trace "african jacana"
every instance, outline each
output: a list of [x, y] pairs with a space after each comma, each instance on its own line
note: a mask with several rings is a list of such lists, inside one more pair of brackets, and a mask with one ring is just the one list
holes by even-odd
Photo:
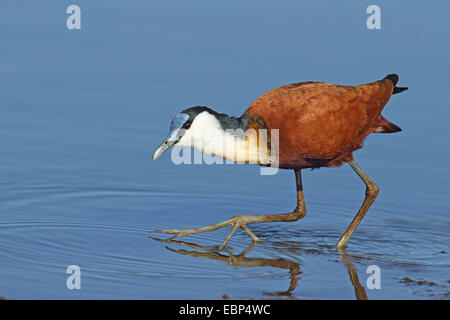
[[[270, 166], [274, 156], [267, 147], [263, 157], [254, 157], [261, 145], [246, 136], [234, 134], [230, 129], [241, 129], [246, 132], [252, 129], [266, 129], [269, 135], [271, 130], [277, 129], [279, 134], [277, 159], [279, 168], [295, 170], [297, 193], [297, 206], [292, 213], [263, 215], [239, 215], [220, 223], [203, 228], [179, 230], [157, 230], [180, 237], [196, 233], [214, 230], [228, 225], [232, 226], [232, 230], [222, 243], [221, 248], [226, 245], [237, 228], [243, 228], [254, 241], [260, 240], [248, 229], [247, 224], [265, 222], [297, 221], [306, 215], [301, 175], [301, 168], [337, 167], [345, 163], [349, 164], [366, 185], [366, 194], [362, 205], [351, 223], [336, 245], [337, 248], [343, 248], [377, 196], [379, 190], [377, 185], [369, 178], [353, 159], [353, 151], [362, 147], [363, 140], [371, 133], [391, 133], [401, 131], [399, 127], [384, 118], [380, 113], [392, 95], [408, 89], [404, 87], [396, 87], [399, 77], [393, 73], [381, 80], [366, 84], [353, 86], [336, 85], [320, 82], [301, 82], [275, 88], [256, 99], [244, 113], [238, 118], [218, 113], [207, 107], [192, 107], [183, 111], [172, 119], [170, 134], [153, 154], [153, 161], [173, 145], [193, 147], [202, 152], [235, 161]], [[267, 145], [270, 139], [257, 133], [258, 139]], [[237, 155], [237, 150], [245, 150]]]

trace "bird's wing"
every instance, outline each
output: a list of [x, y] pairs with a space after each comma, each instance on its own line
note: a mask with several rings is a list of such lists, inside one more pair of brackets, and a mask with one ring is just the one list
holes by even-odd
[[319, 82], [304, 82], [283, 86], [272, 90], [257, 98], [249, 107], [245, 113], [260, 117], [265, 122], [267, 129], [279, 129], [280, 149], [280, 155], [289, 153], [290, 157], [297, 157], [323, 159], [332, 158], [351, 149], [359, 143], [358, 139], [367, 131], [371, 129], [375, 120], [392, 94], [394, 85], [388, 78], [372, 83], [354, 86], [346, 86], [336, 85]]

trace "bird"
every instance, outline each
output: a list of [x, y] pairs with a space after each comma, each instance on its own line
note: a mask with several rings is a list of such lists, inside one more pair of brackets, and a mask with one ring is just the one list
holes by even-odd
[[380, 114], [393, 94], [405, 91], [408, 87], [396, 87], [399, 79], [398, 74], [390, 74], [380, 80], [358, 85], [341, 85], [315, 81], [305, 81], [281, 86], [264, 93], [251, 103], [247, 110], [239, 117], [217, 112], [209, 107], [201, 106], [190, 107], [182, 111], [172, 119], [169, 135], [153, 154], [153, 161], [171, 147], [175, 146], [191, 148], [216, 157], [242, 163], [270, 166], [294, 171], [297, 196], [297, 204], [293, 212], [276, 214], [241, 214], [219, 223], [204, 227], [192, 229], [166, 229], [154, 231], [173, 235], [170, 239], [231, 226], [231, 231], [218, 249], [225, 247], [238, 228], [242, 229], [256, 242], [261, 240], [248, 228], [248, 224], [272, 222], [293, 222], [306, 216], [306, 209], [303, 191], [302, 169], [315, 169], [323, 167], [339, 167], [347, 163], [366, 185], [365, 197], [361, 206], [348, 227], [334, 247], [338, 249], [345, 249], [348, 241], [379, 193], [379, 188], [354, 160], [353, 152], [362, 148], [364, 139], [372, 133], [396, 133], [402, 129], [385, 118]]

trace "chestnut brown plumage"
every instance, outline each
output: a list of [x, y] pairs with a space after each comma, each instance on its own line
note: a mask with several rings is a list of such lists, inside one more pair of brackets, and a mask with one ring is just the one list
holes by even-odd
[[353, 159], [352, 152], [361, 147], [365, 137], [373, 132], [391, 132], [401, 130], [383, 118], [380, 113], [392, 94], [395, 86], [389, 78], [367, 84], [355, 86], [345, 86], [316, 82], [307, 82], [288, 85], [271, 90], [258, 98], [251, 104], [245, 113], [262, 118], [268, 129], [279, 128], [279, 168], [292, 169], [311, 168], [329, 166], [338, 166]]
[[[361, 147], [365, 138], [372, 133], [389, 133], [401, 131], [399, 127], [384, 118], [380, 113], [392, 95], [408, 89], [404, 87], [397, 87], [398, 75], [390, 74], [381, 80], [366, 84], [353, 86], [336, 85], [320, 82], [301, 82], [276, 88], [262, 95], [253, 102], [240, 118], [235, 118], [220, 114], [206, 107], [193, 107], [182, 112], [181, 128], [188, 129], [197, 115], [206, 112], [214, 117], [223, 128], [236, 127], [244, 129], [279, 129], [278, 156], [279, 167], [283, 169], [291, 169], [295, 171], [297, 191], [297, 205], [293, 212], [284, 214], [260, 215], [239, 215], [220, 223], [208, 227], [182, 230], [157, 230], [179, 237], [201, 232], [214, 230], [228, 225], [232, 225], [232, 230], [221, 246], [225, 246], [238, 227], [244, 229], [255, 242], [259, 240], [246, 226], [251, 223], [285, 221], [296, 221], [306, 215], [301, 176], [301, 168], [337, 167], [347, 162], [366, 184], [366, 196], [360, 209], [346, 231], [337, 243], [337, 248], [343, 248], [373, 202], [378, 194], [378, 187], [353, 160], [353, 152]], [[155, 153], [154, 159], [170, 146], [184, 140], [176, 130]], [[172, 123], [179, 121], [180, 116], [177, 116]]]

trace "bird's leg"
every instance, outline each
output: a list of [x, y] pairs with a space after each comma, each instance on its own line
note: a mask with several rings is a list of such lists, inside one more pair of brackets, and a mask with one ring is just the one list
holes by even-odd
[[295, 170], [297, 193], [297, 207], [293, 212], [284, 214], [260, 215], [238, 215], [220, 223], [206, 227], [193, 229], [175, 230], [168, 229], [166, 230], [158, 230], [153, 232], [162, 232], [170, 234], [176, 234], [171, 238], [181, 237], [202, 232], [211, 231], [230, 225], [233, 229], [225, 239], [220, 247], [221, 250], [228, 242], [234, 233], [239, 228], [244, 229], [254, 242], [260, 240], [248, 229], [247, 224], [253, 223], [272, 222], [282, 222], [295, 221], [303, 218], [306, 214], [301, 175], [301, 170]]
[[352, 168], [364, 182], [366, 186], [365, 198], [363, 203], [349, 226], [336, 245], [337, 248], [344, 248], [350, 237], [361, 221], [372, 204], [375, 200], [378, 194], [379, 190], [378, 186], [374, 183], [356, 163], [354, 160], [348, 163]]

